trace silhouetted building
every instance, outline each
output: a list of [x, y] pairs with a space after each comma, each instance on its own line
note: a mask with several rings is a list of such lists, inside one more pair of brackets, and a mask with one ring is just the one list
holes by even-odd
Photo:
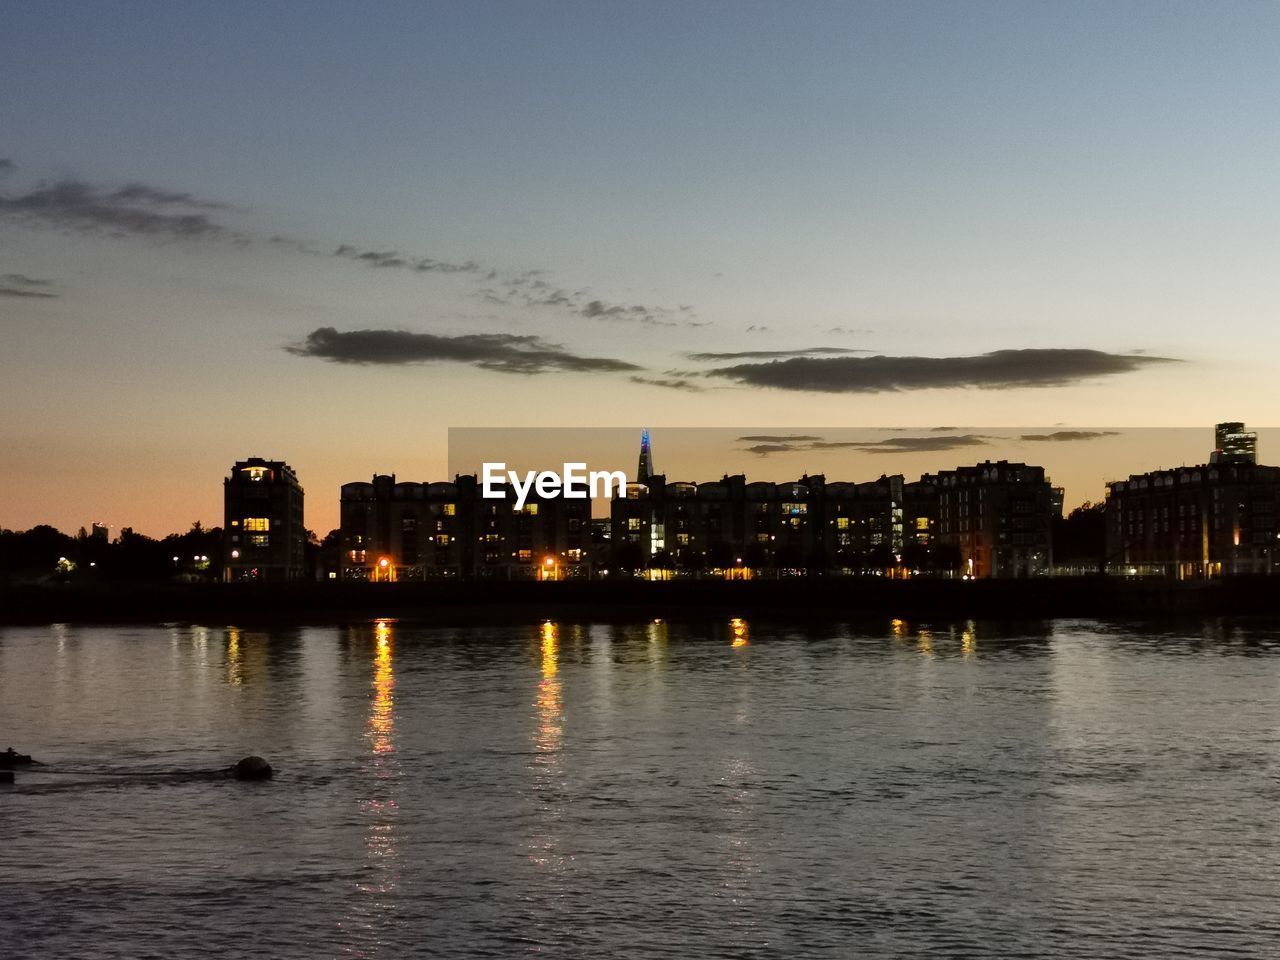
[[109, 542], [109, 529], [107, 525], [97, 522], [92, 523], [90, 535], [93, 540], [101, 543], [105, 543]]
[[224, 479], [224, 528], [226, 540], [225, 580], [292, 580], [304, 577], [306, 533], [303, 520], [303, 491], [293, 470], [285, 462], [251, 458], [234, 464], [229, 477]]
[[1000, 460], [938, 473], [936, 479], [938, 494], [938, 543], [958, 549], [963, 575], [987, 579], [1047, 575], [1052, 569], [1052, 535], [1053, 497], [1042, 467]]
[[341, 577], [347, 580], [396, 581], [447, 578], [552, 579], [585, 576], [590, 571], [590, 501], [539, 497], [533, 492], [518, 510], [514, 489], [503, 487], [503, 498], [483, 498], [475, 475], [458, 475], [453, 482], [418, 483], [397, 481], [394, 475], [375, 475], [371, 482], [347, 483], [341, 489], [340, 513]]
[[[886, 572], [902, 563], [904, 483], [900, 475], [863, 483], [827, 483], [824, 475], [805, 476], [791, 483], [749, 482], [740, 474], [705, 483], [669, 482], [661, 475], [650, 476], [648, 483], [633, 483], [611, 503], [611, 569], [618, 573], [641, 573], [657, 579], [675, 575], [705, 575], [742, 578], [812, 574]], [[924, 541], [927, 545], [933, 511], [920, 505]]]
[[1277, 568], [1280, 531], [1277, 521], [1277, 503], [1280, 498], [1280, 468], [1240, 460], [1149, 472], [1109, 484], [1106, 514], [1108, 572], [1123, 575], [1156, 575], [1184, 579], [1210, 578], [1230, 574], [1270, 574]]
[[1243, 422], [1223, 422], [1215, 426], [1215, 448], [1210, 458], [1210, 463], [1257, 463], [1257, 433], [1247, 432]]

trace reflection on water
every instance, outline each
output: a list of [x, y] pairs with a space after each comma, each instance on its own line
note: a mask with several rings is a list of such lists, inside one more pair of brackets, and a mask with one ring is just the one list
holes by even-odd
[[545, 804], [541, 811], [540, 828], [530, 842], [530, 860], [540, 866], [555, 867], [559, 862], [556, 852], [558, 835], [557, 822], [561, 816], [558, 807], [561, 791], [561, 755], [564, 733], [564, 711], [562, 685], [559, 677], [560, 629], [558, 624], [547, 620], [540, 627], [540, 658], [541, 671], [535, 702], [536, 720], [530, 769], [534, 796]]
[[[528, 953], [578, 957], [931, 957], [1126, 958], [1275, 957], [1280, 893], [1280, 624], [1227, 620], [1159, 624], [1080, 621], [1003, 623], [902, 618], [865, 624], [774, 623], [723, 617], [703, 623], [565, 624], [442, 630], [387, 620], [348, 627], [253, 631], [220, 627], [23, 628], [0, 631], [0, 715], [14, 747], [48, 762], [0, 792], [4, 836], [0, 891], [0, 956], [197, 959], [248, 936], [260, 956], [505, 957]], [[223, 778], [66, 776], [87, 769], [214, 770], [249, 752], [262, 752], [279, 772], [270, 784], [240, 784]]]
[[226, 633], [226, 653], [225, 657], [226, 677], [227, 682], [233, 686], [241, 686], [244, 682], [243, 654], [241, 647], [241, 631], [235, 627], [229, 627]]
[[[400, 878], [396, 840], [399, 788], [402, 771], [395, 744], [395, 689], [393, 621], [379, 620], [373, 626], [373, 663], [372, 692], [365, 736], [371, 752], [365, 767], [366, 796], [361, 798], [358, 805], [366, 826], [366, 874], [354, 885], [361, 896], [352, 905], [356, 914], [349, 919], [378, 946], [395, 923], [397, 904], [395, 897]], [[372, 955], [364, 950], [354, 950], [356, 956]]]

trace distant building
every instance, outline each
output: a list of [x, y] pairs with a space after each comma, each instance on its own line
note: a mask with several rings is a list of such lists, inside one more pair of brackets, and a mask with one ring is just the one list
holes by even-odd
[[1109, 484], [1106, 511], [1107, 572], [1123, 575], [1153, 575], [1181, 579], [1201, 579], [1236, 574], [1272, 574], [1280, 567], [1280, 525], [1276, 506], [1280, 500], [1280, 468], [1241, 460], [1149, 472]]
[[93, 540], [104, 543], [109, 542], [109, 529], [107, 525], [97, 522], [92, 523], [90, 535]]
[[958, 550], [963, 573], [968, 576], [1005, 578], [1047, 575], [1052, 569], [1052, 538], [1053, 494], [1042, 467], [1000, 460], [941, 472], [935, 476], [938, 494], [938, 543]]
[[224, 479], [224, 527], [226, 538], [225, 580], [291, 580], [304, 578], [306, 533], [303, 522], [303, 491], [293, 470], [285, 462], [251, 458], [234, 464], [229, 477]]
[[1210, 463], [1257, 463], [1257, 433], [1247, 432], [1243, 422], [1223, 422], [1215, 426], [1215, 448], [1210, 458]]
[[1109, 484], [1106, 511], [1106, 566], [1109, 573], [1133, 576], [1155, 575], [1181, 579], [1200, 579], [1237, 574], [1270, 574], [1280, 569], [1280, 467], [1257, 465], [1257, 434], [1245, 431], [1243, 422], [1223, 422], [1215, 426], [1215, 447], [1208, 464], [1148, 472]]
[[641, 438], [641, 446], [639, 455], [636, 482], [643, 484], [648, 482], [655, 472], [652, 455], [650, 436], [648, 429], [644, 429]]
[[345, 580], [396, 581], [450, 578], [563, 579], [589, 575], [590, 567], [591, 520], [589, 500], [531, 497], [517, 510], [515, 490], [507, 489], [504, 499], [483, 499], [475, 475], [457, 475], [453, 482], [422, 483], [397, 481], [395, 475], [375, 475], [370, 482], [347, 483], [340, 488], [340, 577]]

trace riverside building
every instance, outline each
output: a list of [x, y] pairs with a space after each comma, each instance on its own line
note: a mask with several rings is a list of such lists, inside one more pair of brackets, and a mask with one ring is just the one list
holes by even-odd
[[247, 580], [296, 580], [304, 577], [306, 533], [303, 521], [304, 492], [293, 469], [283, 461], [250, 458], [236, 463], [224, 483], [224, 529], [227, 542], [223, 577], [227, 582]]

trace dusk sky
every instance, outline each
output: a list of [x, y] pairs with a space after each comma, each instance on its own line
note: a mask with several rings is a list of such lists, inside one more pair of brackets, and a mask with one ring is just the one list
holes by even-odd
[[[458, 3], [14, 3], [0, 16], [0, 449], [0, 527], [78, 527], [97, 520], [154, 534], [221, 521], [221, 479], [235, 460], [257, 455], [289, 460], [307, 490], [307, 525], [322, 534], [336, 524], [338, 485], [383, 471], [422, 481], [445, 477], [449, 427], [612, 426], [778, 428], [779, 434], [833, 427], [1014, 427], [1197, 427], [1201, 438], [1162, 465], [1205, 458], [1216, 419], [1276, 426], [1280, 295], [1280, 5], [1257, 3]], [[1069, 490], [1068, 504], [1100, 496], [1102, 479], [1156, 466], [1110, 436], [1051, 445], [1097, 488]], [[768, 472], [783, 464], [864, 479], [865, 460], [768, 460]], [[908, 461], [917, 472], [981, 460], [982, 449], [959, 448]]]

